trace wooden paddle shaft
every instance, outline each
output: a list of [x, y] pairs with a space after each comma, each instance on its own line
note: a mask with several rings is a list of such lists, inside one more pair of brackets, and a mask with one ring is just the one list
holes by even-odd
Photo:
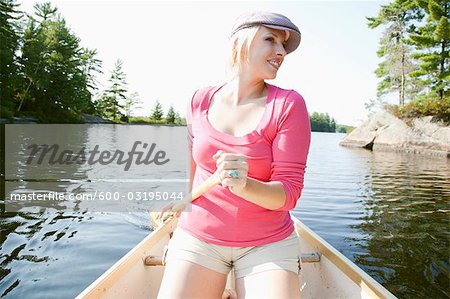
[[220, 182], [220, 178], [214, 174], [212, 175], [200, 185], [198, 186], [192, 191], [191, 196], [191, 202], [193, 201], [208, 191]]

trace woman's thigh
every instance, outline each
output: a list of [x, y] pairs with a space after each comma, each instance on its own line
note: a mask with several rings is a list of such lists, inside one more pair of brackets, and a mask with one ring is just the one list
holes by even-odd
[[236, 287], [237, 297], [240, 299], [263, 299], [287, 299], [300, 298], [300, 289], [299, 278], [297, 274], [293, 272], [285, 270], [272, 270], [258, 273], [236, 279]]
[[227, 275], [209, 269], [191, 262], [180, 260], [172, 260], [166, 264], [163, 278], [158, 295], [158, 299], [162, 299], [191, 298], [195, 299], [199, 298], [209, 298], [207, 299], [221, 298], [226, 284]]

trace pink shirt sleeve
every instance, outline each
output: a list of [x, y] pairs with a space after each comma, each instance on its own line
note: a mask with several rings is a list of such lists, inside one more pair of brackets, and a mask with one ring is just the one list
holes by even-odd
[[278, 131], [272, 145], [272, 150], [273, 158], [270, 181], [278, 181], [283, 184], [286, 196], [285, 204], [277, 211], [288, 211], [295, 208], [297, 201], [300, 197], [303, 187], [304, 176], [311, 135], [310, 130], [310, 122], [305, 102], [302, 96], [293, 90], [287, 97], [278, 122]]

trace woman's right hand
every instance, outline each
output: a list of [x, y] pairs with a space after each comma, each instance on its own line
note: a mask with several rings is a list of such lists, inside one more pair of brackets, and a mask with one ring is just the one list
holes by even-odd
[[180, 201], [175, 201], [171, 202], [163, 208], [156, 218], [157, 220], [162, 219], [164, 219], [165, 214], [166, 215], [173, 215], [176, 217], [180, 217], [181, 213], [186, 209], [187, 205], [191, 202], [190, 200], [185, 198], [186, 199], [184, 199]]
[[183, 211], [184, 211], [188, 204], [195, 200], [206, 192], [208, 191], [216, 185], [221, 181], [220, 175], [220, 171], [216, 170], [212, 175], [199, 186], [198, 186], [188, 195], [180, 201], [175, 201], [171, 202], [163, 208], [156, 218], [155, 220], [164, 219], [165, 214], [169, 215], [172, 213], [175, 217], [179, 217]]

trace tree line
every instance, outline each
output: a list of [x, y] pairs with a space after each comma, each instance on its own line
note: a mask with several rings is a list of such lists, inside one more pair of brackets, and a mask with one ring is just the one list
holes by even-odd
[[313, 112], [313, 113], [309, 115], [311, 127], [311, 131], [316, 132], [329, 132], [350, 133], [354, 128], [355, 127], [345, 125], [337, 124], [336, 120], [332, 117], [330, 117], [328, 113], [323, 113]]
[[313, 112], [310, 116], [311, 131], [316, 132], [336, 132], [336, 123], [335, 119], [330, 117], [327, 113], [323, 113]]
[[[367, 17], [369, 29], [384, 26], [384, 31], [379, 42], [380, 46], [377, 55], [383, 59], [374, 73], [381, 79], [377, 88], [377, 101], [382, 102], [383, 97], [396, 94], [398, 98], [398, 105], [387, 105], [386, 108], [403, 118], [433, 115], [440, 119], [450, 121], [450, 63], [449, 59], [450, 45], [450, 2], [446, 0], [395, 0], [389, 4], [381, 6], [377, 17]], [[366, 106], [370, 109], [374, 104], [374, 100]]]
[[[18, 9], [19, 4], [14, 0], [0, 0], [0, 118], [11, 118], [15, 116], [31, 116], [37, 118], [40, 122], [55, 123], [72, 123], [83, 122], [82, 113], [97, 115], [115, 121], [130, 121], [132, 111], [142, 103], [137, 93], [128, 90], [122, 61], [117, 60], [109, 78], [109, 86], [101, 91], [95, 76], [103, 73], [102, 62], [97, 57], [97, 51], [80, 46], [80, 40], [70, 29], [62, 16], [58, 13], [57, 8], [48, 3], [39, 3], [34, 5], [34, 15], [28, 15]], [[167, 117], [159, 122], [168, 120], [176, 123], [181, 121], [177, 113], [171, 107]]]

